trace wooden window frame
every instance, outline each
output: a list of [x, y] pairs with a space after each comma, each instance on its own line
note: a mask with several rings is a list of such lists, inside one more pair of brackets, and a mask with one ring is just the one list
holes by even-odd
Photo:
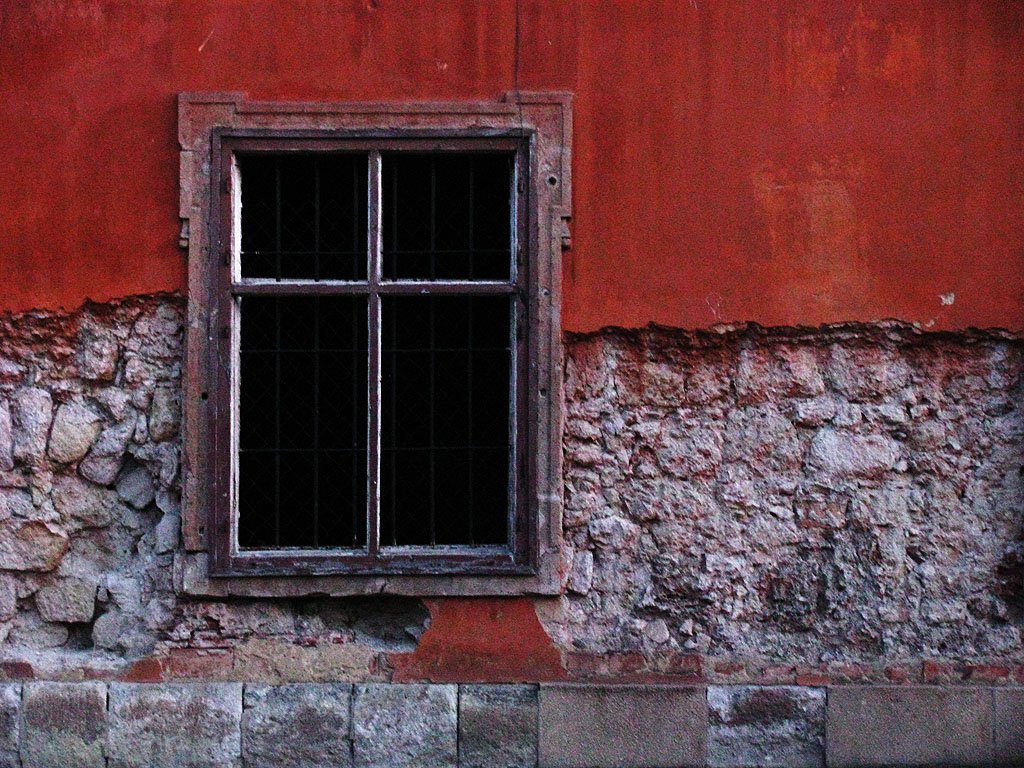
[[[232, 94], [182, 94], [179, 98], [182, 239], [189, 257], [189, 318], [185, 373], [182, 522], [184, 547], [175, 555], [175, 584], [181, 593], [210, 596], [285, 596], [383, 593], [428, 595], [558, 594], [562, 587], [561, 496], [561, 357], [559, 312], [561, 252], [568, 240], [571, 116], [566, 93], [512, 93], [499, 102], [426, 104], [359, 104], [252, 102]], [[515, 286], [502, 286], [518, 297], [524, 324], [517, 336], [516, 456], [512, 546], [508, 548], [458, 547], [401, 549], [367, 554], [340, 550], [238, 550], [233, 495], [233, 364], [236, 294], [363, 292], [339, 282], [282, 286], [235, 280], [233, 249], [237, 189], [232, 173], [234, 152], [332, 149], [366, 151], [378, 183], [381, 150], [454, 151], [492, 148], [516, 152], [517, 180], [516, 240], [520, 269]], [[431, 285], [431, 293], [494, 291], [499, 286], [456, 285]], [[390, 285], [385, 292], [421, 292], [409, 281]], [[371, 183], [369, 207], [379, 213], [378, 186]], [[381, 296], [375, 274], [367, 274], [372, 296]], [[379, 228], [369, 233], [379, 243]]]

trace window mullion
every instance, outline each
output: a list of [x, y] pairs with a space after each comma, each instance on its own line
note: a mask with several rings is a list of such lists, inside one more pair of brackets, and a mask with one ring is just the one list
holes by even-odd
[[380, 545], [380, 467], [381, 379], [381, 308], [380, 294], [382, 236], [381, 227], [381, 153], [375, 150], [370, 153], [368, 167], [368, 267], [367, 274], [369, 286], [368, 309], [368, 418], [367, 451], [368, 468], [367, 475], [367, 543], [370, 555], [377, 555]]

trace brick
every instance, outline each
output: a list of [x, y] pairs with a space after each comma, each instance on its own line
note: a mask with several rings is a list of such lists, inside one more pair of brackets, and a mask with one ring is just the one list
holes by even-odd
[[541, 687], [540, 694], [539, 729], [539, 761], [541, 766], [553, 768], [643, 768], [649, 766], [695, 766], [705, 764], [707, 733], [707, 707], [705, 689], [700, 687], [646, 686], [606, 686], [553, 685]]
[[373, 684], [356, 686], [353, 709], [354, 765], [364, 768], [400, 768], [407, 766], [454, 767], [457, 763], [457, 689], [454, 685]]
[[233, 668], [234, 658], [232, 649], [212, 649], [174, 648], [169, 651], [168, 676], [172, 678], [201, 679], [213, 680], [220, 679], [229, 679]]
[[790, 686], [713, 686], [708, 689], [709, 723], [709, 765], [722, 768], [738, 766], [785, 766], [793, 768], [824, 766], [825, 702], [825, 689]]
[[109, 768], [224, 768], [241, 766], [241, 733], [242, 685], [238, 683], [151, 684], [112, 683], [110, 692]]
[[997, 765], [1024, 765], [1024, 689], [1014, 688], [1005, 688], [993, 690], [994, 704], [993, 721], [994, 749], [994, 760]]
[[459, 694], [459, 768], [490, 768], [497, 766], [512, 768], [535, 766], [537, 761], [537, 734], [538, 688], [530, 685], [462, 685]]
[[10, 684], [0, 684], [0, 768], [14, 767], [18, 765], [18, 726], [22, 695], [22, 684], [12, 683]]
[[104, 768], [105, 764], [104, 743], [107, 732], [107, 686], [101, 682], [63, 683], [53, 682], [33, 682], [24, 684], [20, 745], [23, 768], [53, 768], [60, 766], [83, 768]]
[[912, 686], [853, 686], [829, 688], [826, 734], [827, 758], [829, 766], [853, 766], [915, 764], [977, 765], [991, 761], [992, 691], [976, 688]]
[[314, 768], [318, 766], [345, 768], [352, 765], [350, 710], [353, 686], [346, 684], [296, 684], [279, 686], [249, 685], [245, 688], [242, 718], [242, 752], [246, 765], [282, 768]]

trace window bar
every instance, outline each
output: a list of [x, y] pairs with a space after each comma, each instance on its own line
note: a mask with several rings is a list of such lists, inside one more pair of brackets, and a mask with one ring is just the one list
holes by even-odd
[[[275, 306], [275, 446], [278, 450], [275, 453], [275, 473], [274, 536], [275, 546], [280, 546], [281, 488], [281, 323], [281, 303], [279, 298], [274, 300]], [[276, 279], [281, 280], [281, 254], [282, 244], [281, 221], [281, 161], [279, 157], [275, 161], [275, 227]]]
[[[436, 469], [435, 430], [435, 364], [436, 358], [435, 345], [435, 318], [436, 302], [430, 302], [429, 345], [430, 350], [429, 365], [429, 464], [429, 525], [430, 545], [436, 545], [436, 524], [435, 473]], [[436, 279], [436, 157], [431, 156], [430, 191], [430, 280]]]
[[[397, 545], [396, 488], [397, 475], [395, 462], [396, 410], [394, 406], [397, 397], [396, 378], [393, 374], [390, 383], [390, 400], [392, 404], [390, 422], [391, 455], [389, 468], [390, 496], [390, 506], [389, 510], [391, 537], [391, 545]], [[392, 219], [391, 226], [392, 252], [397, 253], [399, 244], [397, 223], [398, 219], [398, 164], [396, 163], [391, 173]], [[391, 371], [395, 370], [397, 359], [397, 334], [395, 324], [391, 323]], [[397, 272], [397, 255], [393, 259], [395, 266], [391, 268]]]
[[369, 154], [368, 181], [368, 278], [369, 287], [368, 306], [368, 340], [369, 344], [368, 377], [368, 432], [367, 437], [368, 459], [367, 486], [367, 544], [370, 555], [376, 556], [379, 550], [380, 494], [379, 490], [380, 458], [381, 374], [381, 303], [378, 289], [381, 272], [381, 153], [375, 149]]
[[[350, 457], [351, 487], [351, 544], [353, 548], [359, 547], [360, 507], [366, 510], [366, 505], [359, 505], [356, 479], [358, 475], [358, 445], [357, 432], [359, 428], [358, 387], [358, 378], [354, 374], [351, 378], [351, 411], [350, 434], [351, 446]], [[359, 162], [352, 162], [352, 258], [351, 262], [352, 280], [359, 278], [359, 228], [358, 223], [361, 218], [359, 207]], [[351, 303], [352, 350], [352, 361], [355, 365], [360, 353], [358, 346], [358, 298]], [[367, 407], [372, 409], [372, 402], [368, 400]]]
[[[468, 486], [467, 493], [467, 506], [468, 540], [470, 545], [474, 545], [474, 479], [475, 457], [472, 449], [473, 441], [473, 356], [472, 352], [474, 336], [473, 317], [474, 303], [472, 297], [468, 301], [467, 371], [467, 392], [468, 398], [467, 423], [467, 456], [468, 460], [467, 473]], [[470, 279], [474, 276], [474, 242], [475, 158], [471, 158], [469, 162], [468, 205], [467, 226], [468, 230], [469, 272]]]
[[[312, 298], [314, 311], [313, 342], [313, 457], [313, 547], [319, 547], [320, 521], [320, 447], [319, 423], [320, 393], [320, 298], [317, 296]], [[313, 162], [314, 168], [314, 280], [320, 280], [320, 219], [321, 207], [320, 162], [316, 158]]]
[[467, 502], [468, 541], [471, 546], [475, 543], [474, 536], [474, 473], [473, 428], [473, 358], [472, 349], [474, 328], [473, 327], [473, 302], [471, 298], [468, 303], [468, 348], [466, 352], [467, 364], [467, 395], [468, 399], [467, 418], [467, 456], [468, 460], [467, 473], [468, 485]]

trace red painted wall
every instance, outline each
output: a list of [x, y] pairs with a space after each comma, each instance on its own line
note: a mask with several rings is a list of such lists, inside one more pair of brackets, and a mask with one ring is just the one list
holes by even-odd
[[[575, 92], [574, 246], [565, 263], [564, 326], [571, 331], [650, 322], [694, 328], [732, 319], [787, 324], [899, 317], [934, 329], [970, 326], [1024, 328], [1024, 3], [1011, 1], [867, 0], [860, 2], [676, 0], [672, 2], [519, 0], [519, 87]], [[68, 307], [125, 294], [183, 288], [183, 254], [178, 248], [175, 93], [182, 90], [241, 90], [256, 98], [362, 100], [495, 98], [515, 85], [516, 0], [180, 1], [6, 0], [0, 14], [0, 308]]]

